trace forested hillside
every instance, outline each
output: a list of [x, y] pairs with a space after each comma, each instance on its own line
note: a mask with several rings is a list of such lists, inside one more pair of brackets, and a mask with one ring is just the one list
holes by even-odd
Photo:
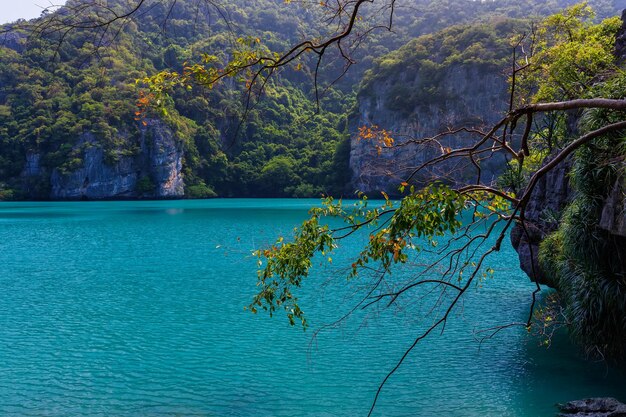
[[[351, 193], [354, 187], [349, 166], [350, 148], [349, 114], [355, 114], [355, 92], [363, 74], [380, 55], [391, 51], [414, 37], [460, 23], [492, 19], [496, 16], [525, 17], [553, 12], [571, 1], [532, 2], [498, 1], [493, 2], [408, 0], [398, 3], [393, 32], [375, 31], [352, 54], [357, 65], [335, 83], [345, 63], [330, 55], [318, 71], [323, 92], [318, 102], [314, 94], [312, 61], [279, 73], [267, 85], [261, 100], [247, 101], [245, 83], [232, 79], [213, 88], [174, 89], [159, 109], [146, 109], [141, 80], [164, 69], [177, 70], [210, 54], [224, 60], [247, 42], [257, 42], [270, 51], [282, 52], [299, 40], [325, 35], [324, 14], [319, 8], [276, 0], [228, 2], [218, 6], [192, 0], [173, 2], [153, 1], [114, 31], [98, 33], [78, 27], [61, 36], [59, 31], [33, 30], [24, 22], [8, 25], [0, 36], [0, 199], [50, 199], [167, 198], [225, 196], [312, 196]], [[444, 32], [445, 40], [462, 55], [482, 54], [480, 50], [466, 49], [463, 42], [476, 46], [471, 30], [462, 29], [462, 33]], [[406, 114], [412, 104], [401, 100], [420, 101], [420, 93], [416, 91], [385, 102], [385, 110]], [[32, 23], [41, 29], [49, 19], [62, 16], [81, 2], [71, 1], [64, 7]], [[595, 2], [600, 16], [614, 13], [618, 2]], [[399, 76], [420, 64], [413, 62], [404, 67], [400, 64], [388, 69]], [[376, 86], [378, 77], [370, 75], [364, 82], [363, 92]], [[436, 76], [426, 93], [433, 96], [441, 89]], [[109, 0], [108, 7], [124, 9], [126, 2]], [[503, 59], [506, 50], [491, 53], [489, 59]], [[387, 71], [385, 59], [375, 64], [376, 71]], [[488, 37], [505, 35], [496, 28]]]

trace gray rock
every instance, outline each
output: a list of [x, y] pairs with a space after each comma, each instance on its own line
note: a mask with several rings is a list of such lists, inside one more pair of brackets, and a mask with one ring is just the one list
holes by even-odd
[[563, 405], [559, 405], [560, 412], [559, 417], [626, 417], [626, 405], [613, 398], [593, 398], [569, 402]]
[[92, 134], [84, 134], [82, 142], [85, 147], [83, 159], [83, 166], [77, 170], [67, 174], [62, 173], [57, 169], [53, 170], [51, 178], [52, 191], [51, 198], [58, 200], [99, 199], [132, 198], [137, 196], [135, 190], [139, 174], [132, 157], [123, 157], [114, 165], [110, 166], [105, 163], [104, 151], [98, 145]]
[[25, 34], [20, 33], [14, 30], [8, 30], [0, 35], [0, 47], [5, 47], [13, 50], [21, 54], [25, 50], [27, 38]]
[[[57, 169], [53, 170], [51, 177], [52, 192], [50, 197], [55, 200], [102, 199], [120, 199], [146, 197], [155, 198], [178, 198], [184, 196], [184, 182], [182, 173], [183, 145], [168, 126], [158, 120], [148, 120], [146, 125], [141, 131], [139, 142], [140, 153], [133, 156], [118, 156], [116, 163], [112, 165], [107, 164], [103, 150], [94, 136], [89, 133], [84, 134], [76, 146], [83, 149], [83, 166], [71, 173], [63, 173]], [[154, 192], [142, 193], [137, 190], [138, 180], [148, 177], [155, 186]]]
[[41, 154], [37, 152], [28, 152], [26, 155], [26, 162], [23, 169], [22, 174], [23, 177], [32, 177], [40, 175], [42, 171], [41, 164]]
[[543, 272], [538, 262], [539, 244], [545, 237], [546, 233], [531, 222], [526, 222], [524, 227], [517, 225], [512, 229], [510, 237], [513, 247], [517, 251], [520, 263], [520, 267], [531, 279], [531, 281], [550, 286], [555, 288], [555, 282], [547, 275]]
[[618, 33], [616, 37], [615, 51], [615, 55], [617, 58], [618, 62], [622, 64], [626, 63], [626, 8], [622, 14], [622, 26]]
[[608, 196], [604, 203], [599, 226], [603, 229], [614, 235], [619, 236], [626, 237], [626, 176], [617, 181]]
[[555, 288], [553, 277], [548, 276], [541, 270], [538, 260], [539, 245], [546, 236], [557, 229], [560, 214], [573, 197], [569, 182], [568, 173], [572, 166], [572, 159], [568, 158], [548, 173], [538, 181], [528, 203], [525, 213], [525, 226], [517, 224], [511, 232], [511, 241], [513, 246], [518, 253], [521, 268], [533, 281]]
[[151, 178], [156, 186], [155, 197], [162, 198], [171, 198], [182, 197], [184, 194], [184, 183], [182, 173], [182, 164], [183, 154], [182, 143], [175, 136], [171, 130], [161, 122], [156, 120], [151, 120], [142, 132], [142, 155], [147, 156], [146, 164]]
[[[406, 144], [410, 138], [421, 139], [436, 135], [451, 128], [488, 126], [497, 122], [507, 109], [508, 85], [503, 71], [496, 69], [486, 69], [477, 64], [459, 64], [447, 68], [442, 78], [444, 86], [440, 96], [447, 98], [430, 100], [402, 113], [387, 108], [385, 101], [392, 83], [388, 80], [372, 87], [372, 91], [359, 99], [359, 115], [350, 128], [353, 132], [351, 141], [350, 164], [353, 175], [352, 181], [354, 189], [365, 192], [380, 191], [394, 192], [414, 168], [430, 158], [441, 155], [442, 147], [457, 147], [475, 138], [465, 134], [457, 134], [441, 140], [441, 145], [418, 146], [414, 145], [377, 149], [376, 144], [358, 137], [358, 127], [374, 125], [391, 132], [397, 146]], [[434, 178], [447, 178], [456, 179], [468, 172], [469, 163], [465, 161], [462, 165], [452, 164], [438, 164], [437, 168], [426, 172], [421, 179]], [[405, 74], [402, 82], [409, 91], [422, 83], [419, 74]], [[487, 174], [482, 178], [488, 183], [492, 178], [487, 167]]]

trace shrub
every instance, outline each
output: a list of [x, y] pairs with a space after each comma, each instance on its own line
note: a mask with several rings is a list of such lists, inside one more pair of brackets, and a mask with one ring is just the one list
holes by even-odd
[[202, 182], [202, 183], [194, 185], [189, 186], [185, 188], [185, 197], [191, 199], [202, 199], [213, 198], [218, 197], [214, 190]]
[[151, 179], [147, 176], [143, 176], [137, 181], [136, 190], [140, 195], [151, 194], [155, 191], [156, 187], [156, 186]]

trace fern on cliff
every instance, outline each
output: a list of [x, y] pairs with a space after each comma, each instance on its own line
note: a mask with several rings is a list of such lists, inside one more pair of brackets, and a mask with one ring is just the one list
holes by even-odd
[[[561, 293], [572, 337], [581, 344], [589, 355], [626, 360], [626, 258], [624, 254], [626, 239], [601, 228], [601, 219], [608, 195], [614, 191], [615, 185], [626, 180], [626, 133], [622, 132], [599, 139], [579, 150], [575, 156], [571, 177], [575, 198], [563, 214], [559, 229], [541, 243], [539, 260], [542, 270], [556, 279], [557, 286]], [[580, 121], [581, 130], [588, 131], [617, 120], [623, 120], [624, 113], [599, 110], [585, 112]], [[626, 97], [626, 74], [620, 72], [617, 76], [594, 87], [595, 93], [617, 98]]]

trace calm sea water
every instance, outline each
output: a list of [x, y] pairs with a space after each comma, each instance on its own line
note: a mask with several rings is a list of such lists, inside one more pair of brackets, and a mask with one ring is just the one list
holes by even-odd
[[[349, 416], [366, 414], [378, 385], [416, 335], [430, 323], [414, 313], [428, 308], [428, 297], [413, 296], [394, 309], [360, 311], [338, 326], [314, 335], [314, 330], [343, 316], [354, 304], [364, 281], [345, 282], [343, 267], [358, 248], [358, 240], [347, 242], [330, 267], [319, 267], [302, 290], [302, 304], [312, 324], [308, 331], [290, 326], [282, 315], [272, 318], [243, 311], [255, 290], [257, 264], [250, 251], [293, 229], [316, 200], [217, 200], [201, 201], [74, 203], [5, 203], [0, 206], [0, 416]], [[417, 347], [384, 389], [375, 413], [382, 416], [553, 416], [555, 403], [592, 396], [614, 396], [626, 400], [626, 376], [601, 364], [582, 361], [563, 335], [556, 336], [550, 349], [543, 348], [523, 330], [513, 328], [480, 345], [473, 336], [474, 330], [526, 319], [532, 286], [517, 266], [517, 257], [508, 245], [489, 262], [496, 270], [496, 277], [473, 291], [442, 333], [434, 334]]]

